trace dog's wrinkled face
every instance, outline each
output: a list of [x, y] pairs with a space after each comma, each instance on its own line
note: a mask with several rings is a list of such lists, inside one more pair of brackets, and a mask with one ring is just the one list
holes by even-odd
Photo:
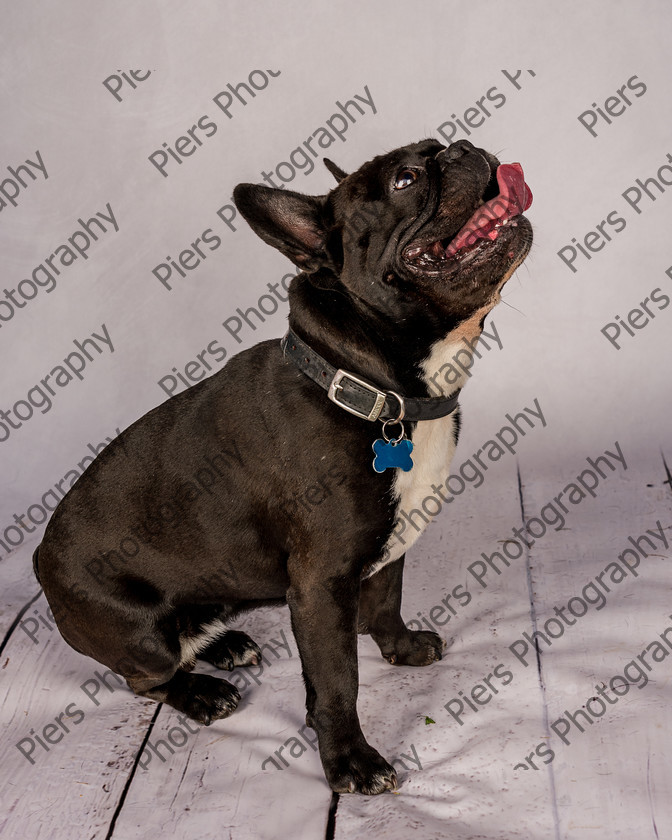
[[519, 164], [500, 164], [495, 157], [464, 140], [447, 147], [433, 140], [425, 140], [375, 158], [348, 176], [328, 161], [327, 165], [340, 183], [328, 196], [314, 198], [258, 186], [240, 185], [233, 194], [240, 210], [255, 231], [313, 277], [320, 288], [330, 281], [377, 315], [397, 320], [418, 316], [455, 323], [497, 303], [500, 288], [528, 253], [532, 239], [531, 225], [522, 214], [532, 201]]
[[[400, 293], [429, 300], [437, 307], [471, 314], [485, 304], [528, 253], [531, 242], [531, 225], [521, 214], [532, 199], [521, 175], [507, 166], [500, 168], [496, 158], [464, 141], [447, 148], [431, 139], [376, 158], [342, 182], [330, 196], [336, 227], [342, 229], [344, 241], [356, 240], [360, 248], [345, 249], [341, 280], [364, 296], [372, 295], [360, 286], [362, 276], [380, 283], [379, 305], [384, 307], [392, 292], [396, 309]], [[381, 216], [387, 223], [380, 227]]]

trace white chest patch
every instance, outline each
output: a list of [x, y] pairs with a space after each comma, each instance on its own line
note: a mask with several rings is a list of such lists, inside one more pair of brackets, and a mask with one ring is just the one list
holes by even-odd
[[[444, 485], [449, 476], [450, 465], [455, 451], [456, 417], [452, 414], [446, 417], [429, 421], [418, 421], [413, 436], [413, 468], [407, 472], [397, 469], [393, 489], [397, 504], [394, 529], [380, 557], [369, 569], [367, 577], [373, 575], [387, 564], [396, 560], [413, 545], [442, 505], [438, 490], [444, 492]], [[424, 364], [424, 377], [426, 382], [431, 382], [431, 394], [441, 390], [445, 396], [464, 386], [467, 377], [464, 373], [460, 379], [448, 385], [440, 379], [441, 371], [454, 366], [453, 360], [457, 351], [464, 348], [463, 342], [444, 340], [436, 343]]]

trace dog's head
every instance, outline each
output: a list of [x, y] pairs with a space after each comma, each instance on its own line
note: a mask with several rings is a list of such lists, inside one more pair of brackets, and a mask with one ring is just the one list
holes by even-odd
[[329, 161], [324, 161], [339, 183], [327, 196], [312, 197], [256, 185], [239, 185], [233, 194], [237, 207], [256, 233], [301, 268], [315, 288], [344, 293], [358, 312], [365, 312], [369, 320], [420, 329], [429, 340], [438, 339], [478, 312], [481, 320], [498, 300], [502, 286], [527, 255], [532, 241], [531, 225], [522, 214], [533, 199], [518, 164], [500, 164], [495, 157], [463, 140], [446, 147], [434, 140], [425, 140], [374, 158], [349, 176]]

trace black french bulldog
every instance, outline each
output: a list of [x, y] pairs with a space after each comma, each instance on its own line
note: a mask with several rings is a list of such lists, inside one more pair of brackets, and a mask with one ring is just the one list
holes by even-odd
[[333, 791], [373, 794], [396, 788], [395, 770], [364, 739], [356, 709], [358, 689], [357, 633], [369, 633], [392, 664], [421, 666], [442, 658], [443, 641], [433, 632], [407, 630], [400, 613], [404, 545], [394, 538], [398, 512], [419, 506], [435, 482], [446, 480], [458, 433], [457, 393], [462, 382], [441, 383], [440, 375], [464, 339], [475, 341], [505, 282], [530, 251], [532, 228], [522, 213], [532, 200], [519, 164], [505, 164], [464, 140], [449, 146], [426, 140], [375, 158], [350, 175], [324, 161], [339, 183], [327, 196], [311, 197], [257, 185], [239, 185], [233, 193], [237, 206], [254, 231], [302, 269], [289, 286], [289, 332], [283, 340], [264, 341], [232, 358], [221, 371], [150, 411], [107, 446], [60, 503], [34, 556], [34, 567], [63, 636], [72, 647], [122, 675], [137, 694], [164, 702], [204, 725], [232, 714], [241, 697], [229, 682], [192, 671], [197, 657], [223, 669], [260, 662], [260, 649], [246, 634], [226, 629], [233, 616], [255, 607], [287, 602], [300, 655], [307, 695], [307, 724], [316, 730], [324, 772]]

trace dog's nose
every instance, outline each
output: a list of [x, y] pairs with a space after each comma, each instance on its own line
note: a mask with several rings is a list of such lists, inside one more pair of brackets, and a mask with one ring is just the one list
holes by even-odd
[[451, 163], [468, 153], [474, 151], [474, 147], [472, 143], [467, 140], [460, 140], [451, 144], [445, 152], [447, 162]]

